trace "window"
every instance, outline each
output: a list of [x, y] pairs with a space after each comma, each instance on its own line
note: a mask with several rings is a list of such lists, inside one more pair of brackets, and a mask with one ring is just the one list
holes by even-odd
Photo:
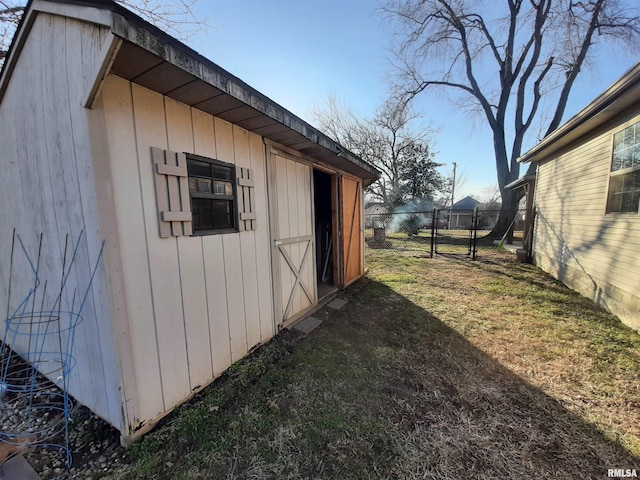
[[640, 202], [640, 121], [614, 134], [613, 141], [613, 156], [612, 160], [608, 195], [606, 213], [638, 213]]
[[203, 233], [209, 232], [232, 231], [237, 229], [235, 209], [235, 169], [233, 165], [210, 159], [193, 155], [187, 155], [187, 168], [193, 227], [193, 231]]

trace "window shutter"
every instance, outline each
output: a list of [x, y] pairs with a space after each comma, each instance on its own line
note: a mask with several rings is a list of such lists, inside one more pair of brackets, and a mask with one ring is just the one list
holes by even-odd
[[237, 188], [239, 219], [239, 231], [251, 230], [255, 230], [256, 226], [255, 194], [254, 191], [255, 183], [252, 169], [236, 167], [237, 180], [238, 190]]
[[160, 237], [164, 238], [174, 236], [192, 236], [192, 216], [190, 202], [186, 157], [185, 153], [178, 153], [153, 147], [151, 149], [155, 181], [158, 218]]

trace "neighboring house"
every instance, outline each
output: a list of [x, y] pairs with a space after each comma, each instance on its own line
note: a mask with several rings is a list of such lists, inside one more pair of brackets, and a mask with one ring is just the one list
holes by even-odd
[[635, 329], [640, 328], [640, 62], [632, 68], [608, 89], [563, 125], [550, 134], [520, 158], [520, 162], [534, 162], [538, 164], [535, 191], [535, 223], [533, 243], [533, 259], [535, 263], [561, 281], [606, 308]]
[[[211, 382], [233, 363], [318, 306], [320, 289], [325, 294], [352, 283], [363, 274], [362, 190], [379, 176], [375, 169], [267, 97], [113, 1], [34, 0], [28, 4], [0, 77], [0, 144], [2, 148], [1, 203], [0, 275], [3, 283], [10, 275], [11, 232], [14, 227], [33, 253], [40, 232], [54, 260], [39, 266], [41, 276], [55, 277], [66, 234], [86, 233], [77, 255], [87, 266], [97, 263], [102, 239], [106, 247], [75, 339], [77, 364], [70, 381], [70, 394], [118, 429], [126, 441], [139, 436], [175, 407]], [[19, 291], [33, 287], [32, 279], [14, 270], [10, 312]], [[88, 280], [87, 267], [78, 267], [66, 281], [83, 286]], [[9, 303], [7, 289], [0, 287], [0, 306]], [[332, 248], [315, 248], [329, 239]], [[19, 353], [23, 344], [12, 345]]]
[[470, 196], [467, 196], [455, 203], [450, 207], [443, 209], [442, 211], [448, 214], [450, 213], [449, 226], [450, 229], [465, 229], [470, 227], [472, 222], [473, 212], [476, 207], [478, 207], [482, 203]]

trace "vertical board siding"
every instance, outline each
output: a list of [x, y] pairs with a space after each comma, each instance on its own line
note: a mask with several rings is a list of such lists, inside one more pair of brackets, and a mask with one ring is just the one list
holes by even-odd
[[[121, 261], [124, 292], [122, 292], [127, 310], [133, 365], [128, 366], [133, 370], [136, 391], [125, 391], [126, 398], [132, 400], [132, 409], [129, 413], [129, 422], [133, 428], [146, 419], [165, 411], [155, 318], [156, 306], [150, 275], [150, 247], [145, 243], [150, 216], [143, 208], [141, 184], [144, 180], [138, 165], [133, 105], [134, 98], [138, 103], [147, 102], [147, 109], [138, 113], [136, 122], [151, 122], [162, 113], [162, 104], [156, 101], [155, 106], [152, 97], [140, 99], [141, 92], [131, 88], [130, 84], [115, 77], [108, 77], [103, 85], [103, 93], [110, 161], [110, 176], [113, 192], [112, 198], [103, 199], [104, 202], [113, 202], [118, 229], [116, 242]], [[146, 394], [150, 397], [148, 401], [140, 401]], [[154, 226], [157, 232], [157, 222]]]
[[[218, 377], [231, 363], [231, 351], [229, 329], [226, 286], [224, 268], [224, 254], [221, 235], [201, 236], [202, 248], [202, 260], [204, 269], [208, 320], [208, 330], [211, 358], [212, 375]], [[193, 122], [194, 150], [199, 154], [211, 158], [217, 158], [214, 124], [213, 116], [195, 109], [191, 109]]]
[[[71, 251], [83, 231], [73, 268], [69, 275], [63, 306], [71, 307], [74, 289], [83, 294], [89, 283], [92, 269], [99, 257], [102, 239], [99, 233], [87, 113], [81, 106], [85, 85], [83, 72], [96, 70], [96, 62], [107, 34], [106, 29], [70, 19], [38, 13], [0, 106], [0, 143], [3, 147], [3, 174], [0, 180], [0, 189], [9, 207], [3, 214], [2, 223], [5, 236], [0, 242], [2, 259], [0, 263], [0, 303], [5, 307], [9, 277], [8, 262], [13, 227], [22, 236], [31, 255], [37, 256], [38, 235], [43, 234], [43, 248], [40, 269], [41, 277], [50, 280], [44, 305], [51, 305], [59, 289], [52, 285], [60, 277], [66, 241]], [[101, 266], [93, 280], [93, 287], [83, 307], [83, 321], [76, 329], [74, 355], [77, 361], [69, 380], [69, 391], [79, 401], [120, 429], [124, 428], [116, 347], [111, 325], [105, 271]], [[14, 271], [11, 303], [32, 286], [30, 274]]]
[[[270, 174], [272, 183], [269, 192], [273, 203], [272, 214], [276, 217], [273, 222], [273, 237], [280, 243], [273, 248], [274, 287], [276, 319], [278, 325], [294, 320], [297, 316], [317, 302], [317, 286], [315, 280], [315, 242], [313, 238], [313, 220], [311, 178], [311, 167], [304, 164], [272, 152], [270, 160]], [[308, 291], [308, 297], [300, 282], [303, 282]], [[299, 282], [297, 278], [298, 274], [293, 269], [299, 270]], [[301, 236], [303, 240], [295, 240]]]
[[[247, 230], [239, 233], [242, 258], [242, 272], [244, 299], [247, 349], [251, 349], [260, 343], [261, 339], [260, 324], [260, 315], [257, 302], [258, 294], [256, 251], [256, 235], [254, 230]], [[233, 126], [234, 157], [236, 166], [249, 169], [251, 165], [249, 134], [248, 130]], [[263, 217], [254, 221], [266, 222], [267, 218]], [[241, 194], [241, 189], [238, 189], [238, 194]]]
[[[200, 237], [179, 237], [177, 240], [183, 313], [185, 344], [187, 353], [190, 384], [191, 391], [209, 383], [213, 377], [213, 371], [211, 365], [211, 348], [209, 338], [208, 311], [205, 281], [204, 265], [202, 261], [202, 242]], [[178, 152], [194, 152], [194, 138], [191, 109], [185, 105], [169, 98], [165, 97], [165, 101], [167, 120], [167, 130], [169, 141], [169, 149]]]
[[[273, 283], [271, 275], [270, 239], [267, 188], [253, 189], [256, 208], [255, 249], [256, 265], [264, 267], [266, 264], [270, 268], [257, 268], [258, 308], [260, 319], [260, 339], [262, 343], [275, 335], [275, 325], [273, 315]], [[266, 185], [266, 169], [265, 146], [260, 136], [250, 132], [249, 136], [250, 148], [250, 159], [256, 185]]]
[[[153, 375], [155, 401], [162, 400], [162, 410], [148, 406], [153, 403], [152, 394], [136, 388], [139, 422], [152, 422], [218, 376], [235, 361], [246, 355], [250, 348], [270, 339], [274, 334], [271, 289], [268, 218], [266, 205], [256, 205], [258, 214], [256, 230], [215, 235], [160, 238], [151, 155], [151, 147], [195, 154], [254, 169], [256, 184], [255, 191], [257, 198], [266, 199], [266, 182], [264, 148], [261, 138], [224, 121], [117, 77], [109, 76], [103, 86], [102, 93], [106, 104], [116, 103], [120, 108], [105, 108], [107, 129], [114, 132], [109, 137], [113, 183], [128, 189], [124, 201], [116, 200], [115, 207], [118, 225], [128, 235], [129, 244], [124, 246], [121, 238], [122, 258], [129, 311], [147, 309], [144, 335], [134, 332], [131, 341], [136, 373], [150, 367]], [[127, 269], [128, 260], [145, 264]], [[134, 285], [147, 292], [140, 300]], [[119, 97], [130, 91], [130, 101]], [[127, 118], [134, 118], [134, 126], [128, 123]], [[123, 133], [124, 144], [116, 133]], [[114, 190], [114, 198], [122, 193]]]
[[[227, 289], [227, 304], [231, 349], [232, 361], [234, 362], [243, 357], [248, 351], [242, 271], [242, 258], [239, 233], [230, 234], [223, 235], [224, 263], [224, 269]], [[222, 161], [235, 164], [235, 147], [233, 137], [233, 125], [228, 122], [216, 117], [214, 123], [217, 151], [217, 158]]]
[[597, 301], [605, 290], [615, 287], [634, 296], [640, 288], [640, 257], [636, 254], [640, 237], [640, 219], [639, 215], [615, 214], [605, 214], [611, 157], [612, 130], [583, 143], [551, 160], [540, 164], [538, 169], [536, 191], [536, 219], [534, 248], [535, 262], [557, 278]]
[[[150, 147], [170, 148], [169, 143], [164, 96], [118, 79], [122, 83], [132, 90], [134, 103], [132, 107], [136, 122], [135, 128], [136, 168], [139, 172], [137, 195], [142, 197], [143, 205], [139, 208], [144, 214], [144, 220], [141, 225], [142, 231], [131, 237], [136, 239], [139, 244], [140, 254], [147, 254], [148, 269], [129, 273], [133, 278], [138, 277], [140, 282], [150, 285], [153, 302], [153, 315], [149, 320], [153, 322], [155, 327], [155, 336], [147, 339], [156, 343], [157, 356], [148, 360], [157, 362], [161, 377], [162, 393], [165, 410], [170, 408], [184, 398], [190, 389], [179, 269], [177, 241], [175, 237], [159, 239], [157, 222], [159, 218], [155, 209], [155, 193], [152, 172]], [[134, 212], [119, 209], [123, 219]], [[138, 391], [142, 404], [147, 400], [145, 392]], [[135, 302], [135, 297], [129, 300]]]

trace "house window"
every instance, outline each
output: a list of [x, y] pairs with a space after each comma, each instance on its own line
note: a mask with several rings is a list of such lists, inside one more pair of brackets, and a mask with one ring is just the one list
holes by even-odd
[[613, 157], [611, 167], [606, 213], [638, 213], [640, 202], [640, 121], [614, 134], [613, 141]]
[[215, 160], [188, 154], [187, 159], [187, 168], [193, 227], [193, 231], [201, 234], [206, 233], [215, 233], [237, 230], [235, 209], [236, 195], [234, 183], [235, 175], [235, 169], [233, 165]]

